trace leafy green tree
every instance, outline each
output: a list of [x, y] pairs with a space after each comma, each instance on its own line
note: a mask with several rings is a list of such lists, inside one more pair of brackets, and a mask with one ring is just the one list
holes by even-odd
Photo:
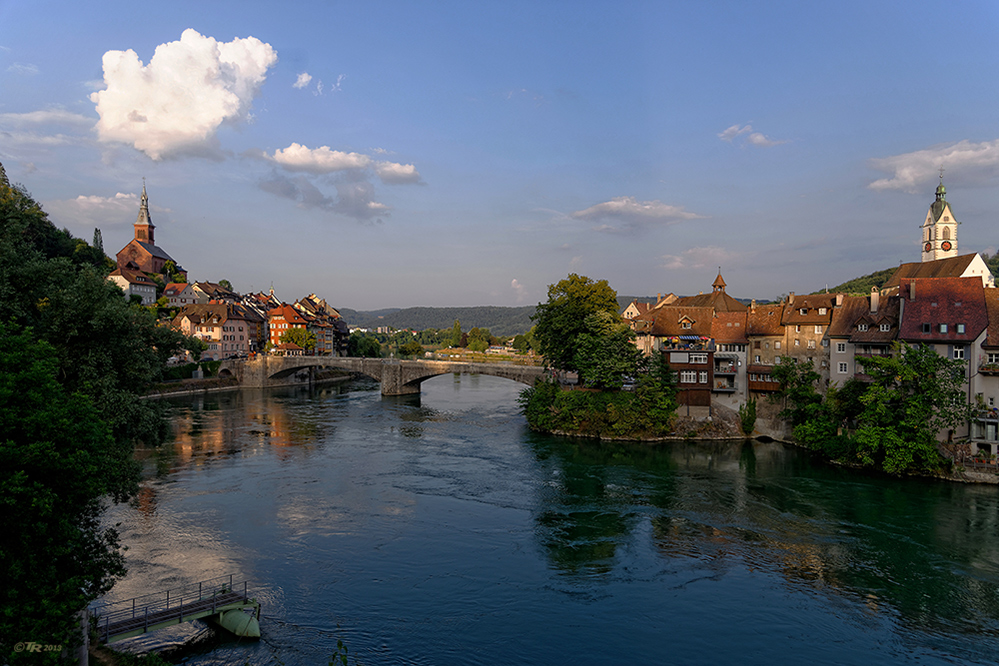
[[9, 323], [0, 325], [0, 519], [5, 535], [0, 544], [0, 649], [7, 664], [55, 663], [59, 655], [40, 655], [14, 651], [14, 643], [26, 640], [69, 648], [79, 642], [79, 622], [73, 615], [108, 590], [125, 571], [116, 531], [100, 521], [104, 498], [122, 502], [137, 489], [138, 469], [132, 458], [130, 441], [114, 438], [86, 395], [66, 390], [56, 378], [61, 373], [59, 353], [30, 329]]
[[230, 281], [226, 279], [222, 279], [218, 282], [219, 286], [220, 286], [227, 290], [232, 291], [233, 289], [232, 285]]
[[294, 344], [300, 347], [304, 350], [312, 350], [316, 345], [316, 337], [314, 333], [309, 332], [304, 328], [297, 327], [286, 330], [280, 337], [278, 342], [288, 344], [286, 343]]
[[912, 347], [896, 343], [892, 356], [882, 357], [858, 358], [871, 383], [860, 399], [864, 406], [856, 433], [857, 457], [863, 464], [875, 467], [892, 474], [933, 471], [938, 469], [944, 464], [937, 448], [936, 434], [942, 430], [953, 429], [966, 422], [972, 416], [972, 406], [968, 405], [963, 385], [965, 381], [965, 361], [946, 359], [925, 345]]
[[587, 277], [570, 274], [566, 278], [549, 287], [547, 303], [539, 303], [532, 318], [535, 322], [535, 336], [538, 348], [548, 366], [559, 370], [578, 371], [576, 360], [577, 337], [589, 331], [586, 321], [587, 316], [599, 312], [608, 312], [617, 316], [618, 306], [615, 292], [608, 284], [606, 280], [594, 281]]
[[771, 371], [772, 377], [779, 383], [779, 389], [769, 398], [773, 401], [782, 403], [781, 417], [795, 426], [802, 424], [822, 402], [822, 397], [815, 388], [820, 376], [814, 369], [812, 361], [801, 363], [789, 356], [783, 356]]
[[529, 348], [529, 341], [526, 335], [522, 334], [519, 334], [513, 337], [512, 347], [516, 350], [520, 352], [526, 352]]
[[381, 345], [376, 337], [358, 331], [354, 331], [350, 336], [348, 343], [347, 356], [354, 357], [380, 358], [382, 355]]
[[410, 340], [399, 347], [399, 350], [402, 355], [409, 357], [423, 355], [424, 350], [421, 344], [415, 340]]
[[452, 347], [458, 347], [462, 345], [463, 337], [461, 325], [458, 319], [455, 319], [451, 330], [450, 345]]
[[602, 389], [620, 389], [626, 376], [635, 376], [643, 356], [633, 342], [634, 332], [613, 312], [602, 310], [588, 315], [584, 321], [587, 330], [577, 336], [573, 364], [587, 387]]

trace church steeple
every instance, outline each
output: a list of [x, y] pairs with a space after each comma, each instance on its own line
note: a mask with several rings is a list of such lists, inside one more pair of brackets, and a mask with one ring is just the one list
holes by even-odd
[[144, 181], [140, 203], [140, 208], [137, 219], [134, 226], [135, 236], [135, 240], [155, 245], [155, 240], [154, 233], [155, 227], [152, 222], [148, 206], [148, 197], [146, 192], [145, 183]]
[[935, 201], [930, 205], [926, 219], [921, 228], [922, 232], [922, 251], [921, 260], [925, 262], [958, 256], [957, 233], [957, 222], [946, 199], [946, 189], [942, 183], [943, 169], [941, 169], [940, 182], [935, 192]]

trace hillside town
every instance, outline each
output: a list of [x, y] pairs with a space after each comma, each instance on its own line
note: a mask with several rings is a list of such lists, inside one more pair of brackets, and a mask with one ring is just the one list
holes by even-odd
[[[207, 347], [199, 360], [217, 360], [246, 357], [266, 351], [286, 355], [301, 355], [306, 351], [301, 345], [282, 339], [289, 330], [300, 329], [314, 337], [315, 343], [308, 351], [322, 355], [345, 355], [350, 331], [340, 313], [314, 293], [288, 304], [277, 298], [273, 291], [239, 295], [225, 282], [187, 282], [187, 273], [166, 251], [156, 244], [155, 229], [149, 210], [148, 196], [143, 185], [138, 216], [134, 225], [134, 238], [116, 254], [116, 267], [108, 277], [121, 287], [127, 298], [132, 298], [146, 306], [160, 305], [177, 311], [170, 324], [186, 335], [201, 340]], [[163, 284], [162, 295], [157, 299], [157, 282]]]
[[978, 416], [964, 429], [939, 433], [940, 441], [968, 440], [971, 452], [995, 456], [999, 445], [999, 295], [992, 274], [979, 253], [958, 254], [958, 222], [950, 206], [942, 180], [919, 230], [921, 253], [919, 262], [903, 263], [881, 288], [873, 287], [868, 295], [825, 293], [798, 295], [792, 292], [777, 303], [742, 303], [726, 293], [728, 286], [720, 271], [708, 292], [686, 297], [659, 294], [656, 304], [633, 301], [622, 313], [636, 335], [636, 343], [646, 354], [662, 351], [677, 374], [680, 406], [690, 414], [708, 415], [715, 404], [735, 409], [752, 399], [771, 395], [780, 388], [771, 371], [784, 359], [811, 363], [820, 376], [819, 391], [842, 386], [851, 378], [865, 379], [858, 358], [890, 355], [894, 344], [927, 345], [942, 356], [965, 362], [965, 389], [969, 403], [977, 407]]

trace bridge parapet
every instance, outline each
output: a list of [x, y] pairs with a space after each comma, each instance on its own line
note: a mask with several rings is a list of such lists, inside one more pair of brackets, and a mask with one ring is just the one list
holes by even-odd
[[419, 393], [421, 383], [427, 379], [444, 374], [453, 373], [483, 374], [497, 376], [530, 385], [545, 372], [540, 366], [519, 365], [503, 363], [482, 363], [427, 360], [408, 360], [321, 356], [279, 356], [260, 355], [247, 360], [241, 359], [223, 361], [218, 372], [236, 377], [241, 386], [259, 388], [312, 382], [316, 368], [336, 368], [368, 376], [380, 382], [382, 395], [401, 395]]

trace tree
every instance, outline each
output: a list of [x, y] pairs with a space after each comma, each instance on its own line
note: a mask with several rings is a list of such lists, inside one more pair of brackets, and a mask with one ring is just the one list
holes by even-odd
[[375, 337], [363, 333], [359, 331], [355, 331], [350, 336], [348, 343], [347, 355], [351, 357], [356, 357], [379, 358], [382, 356], [381, 345]]
[[103, 254], [104, 250], [101, 231], [99, 228], [95, 228], [93, 240], [92, 247], [97, 250]]
[[450, 346], [455, 348], [461, 346], [463, 337], [461, 326], [459, 320], [455, 318], [451, 331]]
[[548, 367], [569, 371], [578, 371], [575, 358], [578, 336], [587, 332], [586, 317], [597, 312], [608, 312], [617, 317], [618, 306], [615, 292], [608, 284], [606, 280], [594, 281], [587, 277], [570, 274], [566, 278], [548, 288], [548, 302], [539, 303], [532, 318], [535, 322], [535, 339]]
[[101, 523], [103, 500], [123, 501], [137, 489], [138, 468], [131, 455], [131, 443], [113, 437], [86, 395], [68, 392], [56, 379], [61, 367], [57, 351], [30, 329], [21, 329], [17, 324], [0, 324], [0, 521], [6, 533], [0, 544], [0, 647], [6, 664], [37, 663], [38, 655], [14, 652], [14, 643], [23, 640], [69, 648], [79, 641], [79, 623], [73, 615], [111, 588], [115, 580], [126, 572], [115, 530]]
[[409, 357], [423, 355], [424, 350], [421, 344], [415, 340], [410, 340], [399, 347], [399, 352], [403, 355]]
[[233, 289], [232, 285], [230, 281], [226, 279], [221, 279], [217, 284], [227, 290], [232, 291]]
[[314, 348], [316, 344], [316, 335], [301, 327], [287, 329], [279, 338], [279, 342], [294, 344], [305, 350], [309, 350]]
[[603, 389], [621, 389], [625, 376], [632, 376], [636, 374], [643, 355], [633, 343], [634, 333], [615, 313], [604, 310], [588, 315], [584, 321], [587, 330], [577, 336], [573, 363], [587, 387]]
[[812, 361], [801, 363], [789, 356], [785, 356], [771, 369], [772, 377], [779, 383], [779, 389], [770, 397], [773, 402], [781, 401], [783, 408], [779, 416], [788, 421], [795, 427], [806, 421], [817, 406], [822, 403], [822, 396], [816, 391], [816, 384], [821, 376], [814, 370]]
[[965, 379], [965, 361], [946, 359], [925, 345], [913, 347], [896, 343], [891, 357], [857, 358], [872, 381], [860, 399], [864, 406], [856, 433], [857, 457], [863, 464], [876, 467], [892, 474], [933, 471], [939, 469], [943, 462], [937, 448], [936, 434], [942, 430], [954, 429], [971, 418], [972, 406], [968, 405], [963, 386]]

